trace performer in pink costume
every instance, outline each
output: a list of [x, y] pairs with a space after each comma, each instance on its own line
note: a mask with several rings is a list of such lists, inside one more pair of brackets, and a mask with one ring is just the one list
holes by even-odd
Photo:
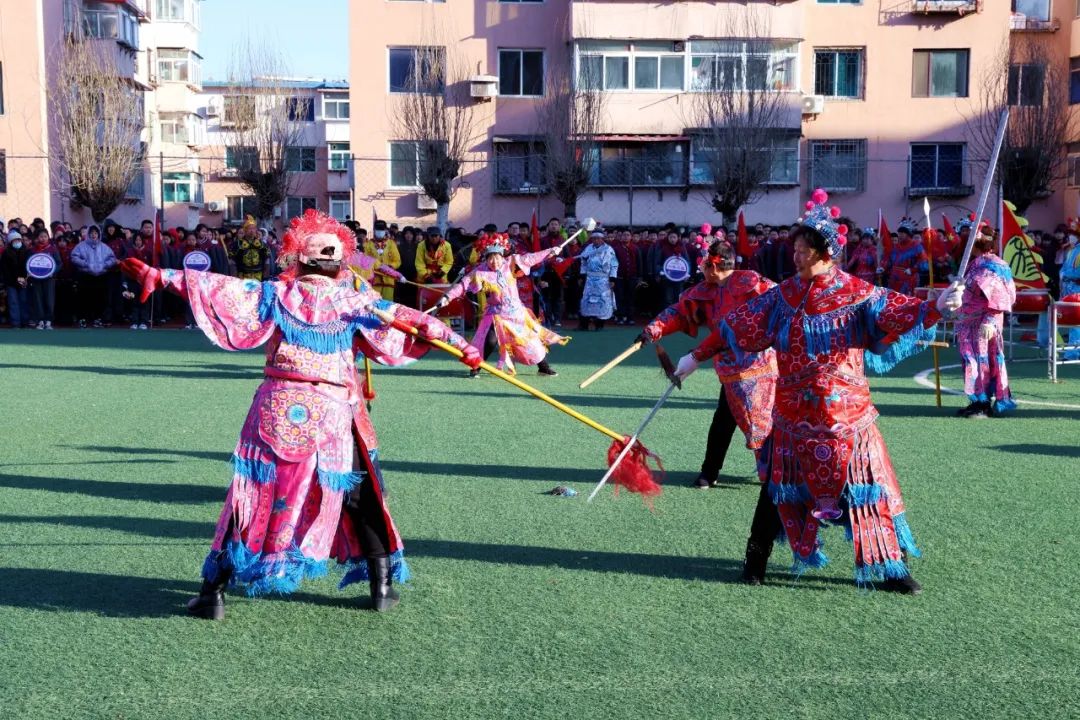
[[[716, 484], [735, 428], [741, 429], [745, 436], [747, 447], [757, 453], [771, 432], [773, 404], [777, 375], [774, 351], [770, 348], [760, 353], [745, 353], [737, 357], [730, 351], [718, 353], [714, 358], [714, 367], [721, 382], [720, 399], [709, 430], [705, 458], [695, 486], [704, 489]], [[648, 344], [670, 334], [680, 332], [696, 337], [700, 327], [712, 328], [737, 307], [772, 288], [774, 282], [750, 270], [734, 270], [736, 252], [727, 241], [715, 240], [708, 245], [699, 264], [706, 279], [683, 293], [677, 303], [667, 308], [645, 327], [638, 340]]]
[[1015, 409], [1016, 404], [1011, 395], [1005, 363], [1003, 332], [1003, 314], [1011, 311], [1016, 299], [1016, 290], [1010, 267], [993, 252], [995, 240], [981, 235], [973, 244], [973, 258], [964, 277], [965, 291], [956, 322], [957, 345], [964, 365], [965, 390], [971, 404], [958, 412], [959, 417], [984, 418], [988, 415], [1000, 416]]
[[[900, 488], [875, 420], [878, 414], [871, 401], [864, 366], [883, 372], [919, 349], [919, 341], [931, 338], [942, 310], [959, 308], [963, 286], [956, 282], [933, 304], [868, 284], [838, 269], [831, 258], [839, 257], [846, 242], [846, 227], [835, 222], [840, 209], [827, 207], [828, 194], [817, 189], [795, 236], [795, 263], [798, 274], [731, 312], [699, 347], [679, 361], [678, 375], [687, 376], [700, 362], [729, 347], [737, 352], [760, 352], [772, 346], [776, 351], [779, 374], [771, 436], [761, 452], [764, 474], [794, 556], [796, 572], [826, 564], [818, 532], [824, 521], [847, 525], [854, 543], [856, 582], [861, 585], [883, 580], [882, 589], [910, 594], [922, 591], [906, 567], [905, 554], [918, 554], [907, 523]], [[764, 577], [764, 563], [757, 570]]]
[[365, 283], [359, 292], [352, 288], [353, 276], [341, 262], [356, 250], [353, 233], [324, 214], [311, 210], [292, 221], [282, 246], [286, 268], [277, 281], [260, 282], [195, 271], [157, 270], [135, 260], [124, 261], [123, 270], [142, 282], [144, 295], [164, 287], [186, 298], [198, 325], [213, 343], [227, 350], [244, 350], [267, 344], [263, 383], [258, 388], [233, 456], [233, 478], [203, 570], [203, 587], [189, 603], [189, 612], [199, 618], [224, 618], [224, 589], [242, 586], [250, 596], [294, 592], [304, 579], [326, 574], [330, 557], [349, 567], [340, 587], [368, 579], [375, 610], [387, 610], [399, 600], [391, 583], [409, 578], [402, 542], [384, 500], [375, 433], [360, 396], [355, 360], [360, 353], [382, 364], [403, 365], [423, 355], [428, 345], [384, 324], [372, 311], [374, 307], [403, 319], [429, 337], [449, 342], [466, 352], [466, 365], [478, 366], [479, 354], [439, 321], [379, 298]]
[[[558, 373], [551, 368], [546, 359], [548, 347], [554, 344], [565, 345], [570, 340], [545, 328], [521, 301], [515, 272], [527, 273], [550, 257], [557, 255], [560, 249], [556, 246], [537, 252], [506, 256], [509, 245], [503, 236], [493, 234], [486, 237], [478, 249], [479, 263], [451, 288], [436, 304], [440, 309], [467, 292], [483, 293], [486, 300], [484, 312], [471, 342], [485, 360], [497, 346], [499, 353], [498, 366], [511, 374], [515, 373], [515, 362], [525, 365], [537, 365], [539, 374], [553, 376]], [[474, 369], [469, 376], [475, 378], [479, 371]]]

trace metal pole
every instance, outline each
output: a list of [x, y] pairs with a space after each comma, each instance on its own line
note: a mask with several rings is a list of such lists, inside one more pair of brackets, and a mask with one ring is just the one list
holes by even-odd
[[975, 226], [970, 234], [957, 274], [957, 278], [962, 281], [966, 272], [975, 241], [978, 237], [978, 232], [989, 196], [1004, 137], [1008, 122], [1009, 110], [1006, 106], [1001, 113], [999, 123], [981, 192], [975, 216]]

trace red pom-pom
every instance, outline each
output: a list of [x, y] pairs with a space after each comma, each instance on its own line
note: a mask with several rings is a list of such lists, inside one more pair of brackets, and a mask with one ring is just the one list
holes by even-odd
[[832, 206], [830, 209], [830, 216], [834, 219], [839, 218], [841, 214], [841, 209], [837, 206]]
[[840, 247], [845, 247], [847, 243], [847, 239], [846, 235], [842, 234], [838, 236], [837, 241]]
[[814, 205], [814, 201], [808, 201], [805, 203], [805, 207], [808, 211], [809, 210], [813, 209]]
[[712, 232], [712, 227], [710, 223], [703, 223], [701, 227], [701, 233], [704, 235], [708, 235]]
[[821, 188], [817, 188], [819, 189], [815, 189], [811, 195], [811, 199], [814, 203], [819, 204], [823, 204], [828, 201], [828, 196], [825, 190]]
[[704, 240], [703, 236], [699, 234], [695, 236], [695, 241], [696, 243], [701, 244]]
[[[621, 485], [631, 492], [641, 494], [651, 506], [651, 498], [660, 494], [662, 489], [648, 463], [651, 458], [655, 463], [662, 479], [664, 470], [659, 458], [639, 442], [635, 442], [634, 446], [612, 474], [610, 481], [614, 484], [617, 495]], [[625, 447], [628, 438], [613, 441], [608, 451], [608, 462], [609, 468]]]
[[849, 230], [846, 224], [840, 224], [837, 228], [838, 234], [845, 237]]

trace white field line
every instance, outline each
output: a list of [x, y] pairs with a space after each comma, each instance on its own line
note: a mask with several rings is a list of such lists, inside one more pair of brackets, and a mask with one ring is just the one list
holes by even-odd
[[[1080, 405], [1030, 400], [1013, 397], [1018, 404], [1032, 405], [1067, 409], [1080, 410]], [[916, 384], [935, 391], [935, 383], [930, 378], [934, 371], [932, 367], [913, 375], [913, 380]], [[942, 385], [941, 390], [943, 394], [963, 396], [966, 394], [962, 391], [953, 389]], [[961, 364], [941, 365], [941, 371], [963, 368]], [[1024, 362], [1038, 362], [1047, 363], [1045, 359], [1012, 360], [1013, 363]]]

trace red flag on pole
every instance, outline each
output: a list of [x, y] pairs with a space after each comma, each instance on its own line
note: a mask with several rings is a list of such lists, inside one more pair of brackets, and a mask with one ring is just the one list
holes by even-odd
[[953, 246], [959, 243], [959, 238], [947, 216], [943, 213], [942, 215], [943, 219], [943, 223], [946, 239], [949, 245]]
[[882, 211], [879, 208], [879, 234], [881, 239], [885, 260], [891, 255], [892, 245], [891, 231], [890, 231]]
[[748, 262], [753, 254], [753, 249], [750, 245], [743, 212], [740, 210], [738, 217], [737, 228], [737, 253], [743, 257], [744, 261]]
[[561, 280], [569, 268], [578, 257], [567, 257], [565, 258], [559, 258], [552, 263], [552, 268]]
[[537, 210], [535, 207], [531, 215], [530, 229], [530, 234], [531, 252], [538, 252], [540, 249], [540, 241], [541, 237], [538, 225], [538, 215]]

